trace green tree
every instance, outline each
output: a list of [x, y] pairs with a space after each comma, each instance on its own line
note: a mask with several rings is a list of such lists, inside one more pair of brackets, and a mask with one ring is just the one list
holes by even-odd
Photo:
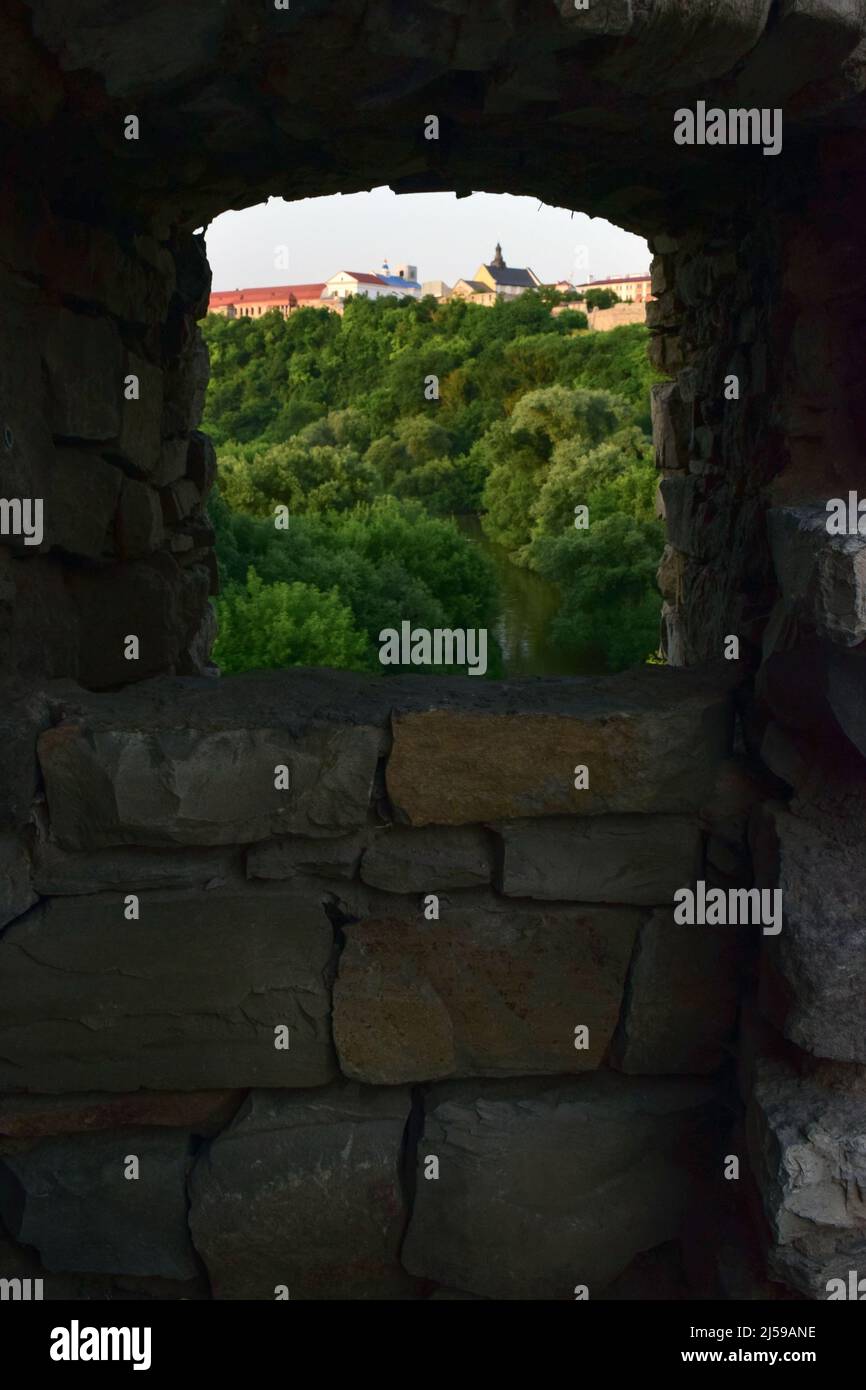
[[366, 639], [354, 626], [351, 610], [341, 601], [336, 588], [324, 592], [304, 582], [264, 584], [254, 568], [249, 567], [245, 586], [231, 585], [216, 601], [220, 630], [214, 649], [214, 660], [227, 674], [253, 669], [282, 669], [294, 666], [322, 666], [362, 669], [369, 665]]
[[607, 309], [620, 302], [620, 297], [612, 290], [608, 288], [600, 288], [596, 289], [590, 288], [585, 292], [585, 301], [587, 309]]
[[541, 538], [534, 547], [534, 563], [540, 574], [559, 585], [564, 600], [552, 628], [553, 636], [567, 647], [599, 654], [609, 669], [617, 670], [642, 661], [657, 647], [660, 601], [654, 582], [661, 544], [661, 528], [657, 522], [639, 521], [629, 516], [613, 515], [591, 523], [588, 531]]

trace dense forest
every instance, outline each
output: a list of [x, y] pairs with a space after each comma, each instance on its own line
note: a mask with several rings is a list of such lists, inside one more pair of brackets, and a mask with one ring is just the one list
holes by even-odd
[[[654, 518], [646, 329], [632, 325], [606, 333], [586, 332], [586, 316], [576, 308], [552, 317], [548, 294], [531, 292], [491, 308], [455, 301], [353, 298], [342, 316], [315, 309], [234, 320], [210, 314], [203, 326], [212, 361], [204, 427], [214, 437], [219, 459], [218, 489], [210, 505], [222, 575], [216, 660], [224, 671], [311, 664], [379, 671], [379, 632], [408, 619], [415, 627], [496, 628], [501, 603], [495, 568], [460, 520], [479, 515], [486, 540], [556, 586], [559, 599], [550, 638], [588, 669], [616, 669], [645, 659], [657, 646], [659, 602], [653, 579], [662, 544], [660, 524]], [[487, 674], [502, 675], [502, 658], [494, 641]]]

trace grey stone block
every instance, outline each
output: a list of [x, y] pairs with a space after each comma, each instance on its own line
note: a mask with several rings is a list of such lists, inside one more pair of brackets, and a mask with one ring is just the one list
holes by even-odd
[[[402, 1258], [411, 1273], [488, 1298], [523, 1300], [572, 1300], [577, 1284], [588, 1285], [590, 1299], [621, 1273], [637, 1253], [678, 1235], [687, 1205], [690, 1176], [701, 1167], [701, 1133], [712, 1091], [702, 1083], [656, 1079], [636, 1081], [604, 1073], [563, 1082], [450, 1083], [434, 1088], [427, 1098], [424, 1130], [419, 1142], [416, 1198]], [[427, 1180], [423, 1173], [428, 1157], [439, 1158], [439, 1179]]]
[[729, 1057], [736, 1023], [739, 979], [746, 952], [746, 933], [735, 927], [682, 926], [675, 923], [671, 911], [658, 911], [641, 927], [629, 975], [625, 1006], [612, 1053], [613, 1064], [628, 1074], [706, 1074], [719, 1068]]
[[27, 844], [20, 836], [0, 830], [0, 929], [23, 914], [37, 901], [38, 895], [34, 888], [30, 855]]
[[207, 1268], [216, 1299], [274, 1300], [277, 1286], [287, 1286], [290, 1300], [376, 1300], [412, 1297], [413, 1284], [399, 1265], [398, 1250], [407, 1214], [399, 1172], [404, 1129], [409, 1118], [410, 1098], [408, 1088], [371, 1089], [343, 1083], [315, 1093], [253, 1092], [232, 1126], [209, 1145], [196, 1164], [191, 1181], [190, 1225], [195, 1245]]
[[361, 867], [361, 879], [372, 886], [399, 893], [423, 892], [487, 886], [491, 881], [492, 856], [489, 836], [478, 827], [433, 827], [422, 829], [407, 829], [396, 827], [380, 831], [364, 855]]
[[866, 1269], [866, 1091], [861, 1078], [849, 1087], [824, 1085], [819, 1078], [798, 1075], [786, 1063], [763, 1061], [757, 1064], [755, 1085], [747, 1117], [749, 1152], [774, 1240], [770, 1269], [809, 1298], [828, 1298], [828, 1280], [841, 1278], [847, 1286], [849, 1271]]
[[[196, 1278], [198, 1270], [187, 1223], [186, 1178], [190, 1160], [190, 1135], [178, 1131], [129, 1129], [113, 1133], [69, 1136], [44, 1141], [0, 1155], [0, 1211], [11, 1234], [22, 1243], [36, 1247], [48, 1270], [155, 1276], [183, 1280]], [[138, 1177], [126, 1177], [131, 1156], [138, 1158]]]
[[[365, 823], [381, 737], [375, 728], [314, 724], [296, 732], [285, 727], [258, 725], [254, 708], [232, 727], [187, 726], [130, 728], [96, 727], [69, 722], [52, 729], [40, 740], [39, 753], [50, 811], [52, 835], [67, 849], [89, 849], [124, 843], [151, 846], [243, 844], [282, 834], [340, 835]], [[274, 787], [277, 767], [289, 768], [289, 787], [285, 790]]]
[[[54, 1092], [147, 1088], [188, 1090], [243, 1086], [308, 1086], [326, 1083], [335, 1073], [329, 1023], [332, 932], [319, 895], [248, 885], [237, 891], [141, 893], [138, 920], [125, 920], [122, 893], [71, 899], [50, 899], [7, 928], [0, 939], [0, 974], [5, 982], [0, 1009], [0, 1089]], [[280, 1024], [289, 1026], [289, 1049], [277, 1050], [274, 1029]]]
[[638, 815], [520, 821], [497, 827], [505, 848], [500, 889], [509, 896], [556, 900], [643, 905], [662, 905], [672, 901], [675, 890], [692, 882], [699, 873], [701, 861], [701, 835], [696, 821], [683, 817]]
[[354, 877], [368, 838], [366, 831], [334, 839], [318, 839], [299, 836], [281, 839], [252, 846], [246, 853], [246, 873], [250, 879], [291, 879], [301, 875], [315, 875], [348, 880]]
[[778, 886], [781, 890], [784, 916], [782, 933], [765, 941], [763, 990], [765, 1010], [787, 1038], [814, 1055], [844, 1061], [866, 1063], [866, 1018], [862, 1004], [866, 993], [866, 922], [862, 911], [866, 895], [866, 876], [859, 842], [846, 843], [776, 805], [766, 808], [763, 835], [764, 851], [778, 867]]

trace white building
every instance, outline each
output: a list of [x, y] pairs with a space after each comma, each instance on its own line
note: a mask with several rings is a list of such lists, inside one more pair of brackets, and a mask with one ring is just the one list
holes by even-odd
[[615, 292], [621, 301], [643, 303], [652, 298], [651, 277], [649, 273], [638, 275], [616, 276], [590, 280], [574, 287], [581, 296], [591, 289], [609, 289]]
[[353, 272], [342, 270], [326, 280], [322, 298], [335, 298], [343, 300], [353, 296], [366, 297], [372, 299], [395, 295], [399, 292], [386, 282], [381, 276], [366, 272]]

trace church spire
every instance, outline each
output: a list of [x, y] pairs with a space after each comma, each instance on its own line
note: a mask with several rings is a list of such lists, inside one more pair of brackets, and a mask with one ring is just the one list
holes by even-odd
[[492, 263], [492, 265], [498, 268], [505, 268], [506, 263], [503, 258], [501, 244], [497, 242], [495, 250], [495, 254]]

